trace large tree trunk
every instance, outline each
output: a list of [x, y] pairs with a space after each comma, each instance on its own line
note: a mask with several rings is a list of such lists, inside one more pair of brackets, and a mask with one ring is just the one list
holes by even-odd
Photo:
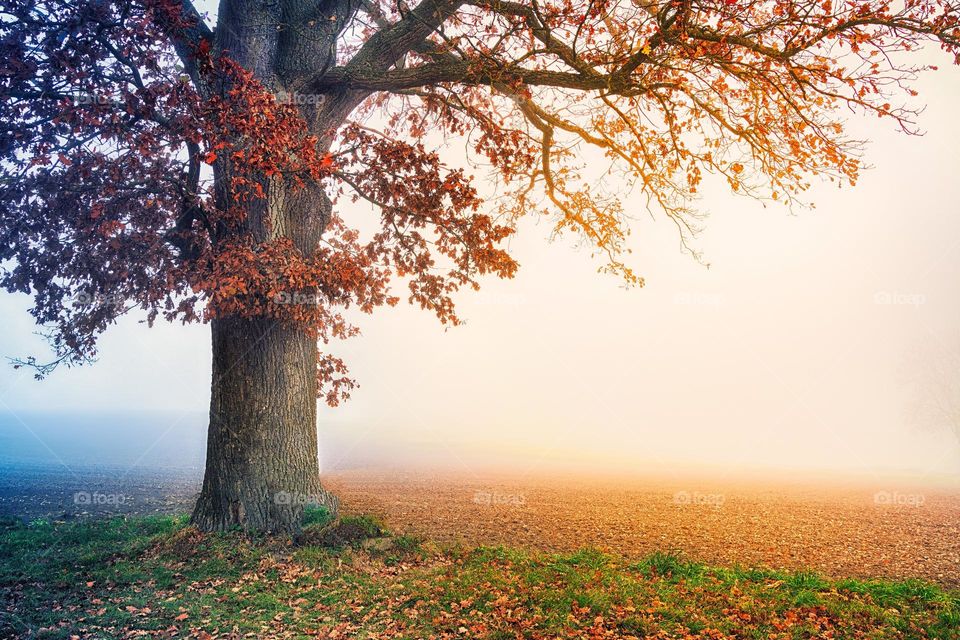
[[[295, 533], [300, 530], [305, 505], [325, 506], [333, 517], [337, 515], [338, 501], [320, 487], [317, 432], [317, 340], [303, 326], [273, 318], [229, 316], [212, 320], [212, 385], [205, 476], [192, 521], [201, 530], [220, 531], [236, 527], [258, 532]], [[248, 211], [248, 228], [263, 242], [284, 234], [306, 255], [315, 249], [330, 215], [331, 203], [320, 185], [311, 185], [290, 192], [281, 185], [270, 184], [267, 199]]]
[[316, 420], [316, 342], [303, 331], [293, 326], [263, 318], [234, 318], [213, 320], [213, 380], [205, 476], [201, 493], [191, 521], [202, 530], [219, 531], [237, 527], [253, 531], [295, 533], [300, 529], [304, 505], [320, 504], [335, 512], [336, 500], [321, 488], [319, 477]]
[[[192, 522], [202, 530], [221, 530], [237, 527], [253, 531], [293, 533], [300, 529], [304, 504], [323, 504], [336, 516], [337, 500], [320, 487], [316, 423], [317, 345], [304, 328], [266, 318], [224, 317], [212, 322], [213, 378], [205, 477]], [[220, 0], [215, 47], [248, 69], [269, 91], [296, 93], [304, 80], [335, 61], [336, 36], [358, 4], [324, 0], [282, 0], [268, 3], [255, 0]], [[269, 242], [281, 236], [289, 238], [304, 256], [315, 252], [331, 214], [331, 201], [319, 183], [293, 190], [278, 180], [262, 179], [266, 199], [249, 205], [245, 229], [257, 242]], [[307, 127], [318, 137], [321, 152], [329, 149], [333, 133], [366, 94], [341, 91], [298, 105]], [[218, 206], [225, 209], [234, 204], [229, 193], [230, 169], [221, 157], [213, 167]]]
[[[201, 530], [218, 531], [237, 527], [252, 531], [276, 533], [297, 533], [300, 529], [305, 505], [325, 506], [333, 517], [337, 515], [337, 500], [320, 487], [317, 436], [317, 338], [294, 321], [263, 317], [228, 316], [212, 320], [212, 343], [213, 357], [211, 399], [205, 477], [192, 522]], [[315, 184], [292, 189], [277, 180], [263, 180], [266, 199], [248, 204], [245, 228], [257, 242], [267, 243], [285, 236], [305, 255], [311, 255], [316, 249], [331, 213], [331, 203], [322, 186]], [[219, 190], [230, 181], [229, 173], [214, 173]]]

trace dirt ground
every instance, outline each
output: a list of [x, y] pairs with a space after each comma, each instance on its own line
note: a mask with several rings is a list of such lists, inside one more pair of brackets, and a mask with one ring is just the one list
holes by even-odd
[[867, 483], [839, 485], [828, 482], [775, 486], [767, 482], [666, 481], [640, 478], [586, 479], [560, 475], [521, 478], [358, 472], [341, 472], [324, 476], [327, 486], [341, 496], [345, 512], [378, 514], [395, 531], [464, 544], [510, 545], [552, 551], [572, 550], [589, 545], [631, 556], [642, 556], [656, 550], [678, 551], [691, 558], [710, 563], [815, 570], [836, 577], [917, 577], [960, 588], [960, 491]]
[[[814, 569], [836, 577], [917, 577], [960, 588], [960, 487], [934, 489], [880, 481], [855, 484], [821, 481], [789, 484], [767, 480], [723, 482], [711, 477], [664, 480], [665, 475], [598, 478], [569, 473], [520, 477], [507, 474], [465, 475], [355, 470], [324, 474], [324, 483], [341, 497], [346, 512], [378, 514], [392, 530], [449, 542], [515, 546], [563, 552], [590, 545], [637, 558], [656, 550], [681, 552], [692, 559], [715, 564]], [[0, 516], [65, 519], [132, 514], [189, 513], [200, 486], [200, 471], [147, 472], [140, 470], [33, 468], [22, 466], [0, 468]]]

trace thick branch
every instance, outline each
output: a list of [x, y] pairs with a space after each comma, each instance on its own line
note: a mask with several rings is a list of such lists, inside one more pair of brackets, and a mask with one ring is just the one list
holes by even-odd
[[314, 86], [321, 91], [326, 88], [347, 85], [351, 88], [373, 91], [400, 91], [408, 89], [445, 83], [455, 83], [467, 85], [487, 85], [515, 80], [530, 86], [549, 86], [585, 90], [600, 90], [609, 89], [614, 79], [611, 75], [586, 76], [576, 73], [545, 70], [533, 70], [520, 67], [509, 67], [501, 69], [479, 68], [479, 65], [458, 59], [416, 67], [390, 70], [371, 75], [359, 75], [343, 67], [335, 68], [316, 81]]
[[342, 74], [351, 77], [355, 75], [367, 77], [387, 70], [436, 30], [459, 9], [465, 0], [422, 0], [416, 8], [408, 12], [401, 20], [375, 33], [359, 50], [348, 64], [342, 68]]
[[197, 65], [196, 54], [202, 42], [212, 42], [214, 34], [204, 21], [202, 16], [190, 0], [180, 0], [180, 15], [170, 15], [162, 11], [158, 12], [158, 21], [171, 41], [177, 54], [184, 66], [186, 72], [196, 87], [201, 88], [202, 82]]

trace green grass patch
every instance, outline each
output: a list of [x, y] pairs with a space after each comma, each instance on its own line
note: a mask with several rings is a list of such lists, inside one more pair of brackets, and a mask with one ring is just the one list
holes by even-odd
[[199, 534], [181, 517], [129, 518], [67, 523], [4, 523], [0, 530], [0, 638], [112, 638], [151, 634], [163, 637], [350, 638], [675, 638], [679, 639], [918, 638], [960, 639], [960, 594], [922, 581], [830, 580], [811, 572], [785, 572], [737, 567], [711, 567], [671, 553], [655, 553], [638, 562], [590, 549], [570, 554], [543, 554], [501, 547], [469, 549], [445, 548], [414, 538], [390, 535], [379, 521], [365, 517], [344, 518], [336, 524], [321, 510], [308, 514], [303, 539], [251, 538], [238, 532], [217, 535]]

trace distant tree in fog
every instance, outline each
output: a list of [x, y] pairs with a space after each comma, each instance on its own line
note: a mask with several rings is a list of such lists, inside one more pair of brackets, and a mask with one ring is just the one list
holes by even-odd
[[960, 445], [960, 340], [945, 342], [939, 339], [930, 343], [918, 352], [912, 375], [916, 395], [914, 401], [913, 416], [917, 423], [926, 428], [937, 430], [945, 429], [952, 433]]

